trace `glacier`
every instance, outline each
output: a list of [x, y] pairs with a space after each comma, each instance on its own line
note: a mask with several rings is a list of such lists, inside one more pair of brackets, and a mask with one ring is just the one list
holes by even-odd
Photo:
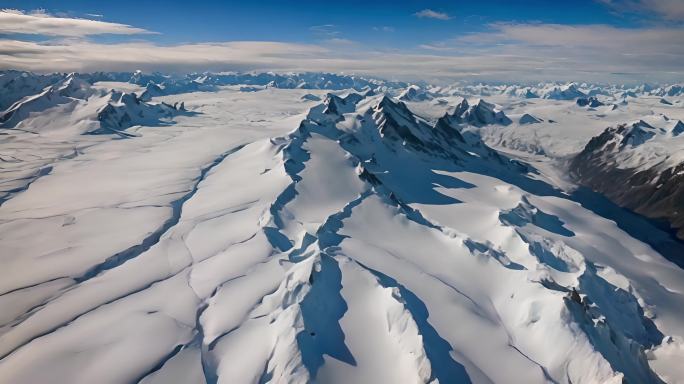
[[[523, 85], [457, 84], [439, 87], [329, 74], [195, 74], [180, 76], [141, 73], [35, 74], [7, 70], [0, 77], [3, 86], [0, 137], [0, 309], [0, 382], [15, 383], [591, 383], [684, 383], [684, 245], [671, 228], [648, 218], [653, 209], [635, 209], [612, 196], [617, 180], [603, 190], [582, 177], [586, 165], [603, 176], [643, 170], [668, 178], [681, 164], [682, 89], [674, 85], [631, 87], [574, 83]], [[597, 100], [589, 109], [575, 99]], [[659, 103], [665, 95], [673, 105]], [[624, 141], [608, 149], [603, 144]]]

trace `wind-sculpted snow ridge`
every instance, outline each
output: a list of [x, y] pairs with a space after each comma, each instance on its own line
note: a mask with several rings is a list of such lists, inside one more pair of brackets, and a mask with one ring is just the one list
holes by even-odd
[[625, 206], [648, 217], [667, 220], [670, 226], [678, 231], [678, 236], [684, 240], [684, 138], [681, 134], [684, 130], [684, 123], [679, 120], [673, 121], [664, 116], [651, 116], [649, 120], [653, 125], [643, 120], [608, 128], [589, 142], [581, 153], [574, 157], [570, 165], [571, 170], [580, 183], [604, 194], [619, 205]]
[[[1, 256], [15, 272], [0, 280], [0, 305], [12, 309], [0, 315], [0, 381], [11, 383], [425, 383], [660, 383], [676, 379], [671, 362], [683, 357], [684, 271], [603, 218], [585, 209], [548, 183], [531, 167], [491, 149], [467, 128], [480, 124], [510, 124], [508, 117], [490, 103], [465, 104], [433, 121], [416, 116], [407, 105], [383, 93], [328, 94], [317, 106], [295, 91], [286, 94], [294, 105], [314, 105], [296, 120], [272, 111], [267, 123], [252, 117], [238, 124], [208, 129], [222, 108], [245, 109], [244, 104], [201, 111], [198, 115], [177, 117], [181, 123], [127, 140], [109, 141], [72, 160], [57, 164], [55, 170], [0, 206], [0, 246], [17, 252]], [[98, 188], [69, 201], [68, 181], [105, 172], [133, 184], [133, 189], [104, 197]], [[112, 107], [144, 108], [142, 100], [121, 94]], [[21, 245], [38, 225], [49, 241]], [[43, 202], [51, 188], [66, 203], [54, 208]], [[102, 121], [122, 122], [118, 112]], [[136, 231], [134, 213], [143, 216]], [[113, 181], [102, 188], [124, 188]], [[77, 240], [94, 236], [94, 245]], [[237, 134], [221, 146], [229, 132]], [[103, 217], [127, 218], [104, 222]]]

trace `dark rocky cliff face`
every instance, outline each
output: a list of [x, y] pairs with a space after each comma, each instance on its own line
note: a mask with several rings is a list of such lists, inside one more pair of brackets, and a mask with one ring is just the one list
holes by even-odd
[[603, 194], [617, 204], [650, 218], [667, 221], [672, 228], [676, 230], [679, 238], [684, 240], [684, 162], [668, 168], [656, 168], [640, 169], [620, 168], [617, 156], [623, 146], [629, 145], [642, 134], [640, 125], [636, 124], [631, 126], [624, 125], [607, 129], [588, 143], [582, 152], [571, 160], [569, 170], [571, 176], [580, 184]]

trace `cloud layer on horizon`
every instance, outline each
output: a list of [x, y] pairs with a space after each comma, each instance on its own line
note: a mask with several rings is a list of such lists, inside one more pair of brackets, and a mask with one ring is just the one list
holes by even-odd
[[[207, 71], [324, 71], [378, 76], [393, 79], [437, 81], [469, 80], [496, 81], [531, 81], [561, 80], [619, 82], [654, 81], [663, 82], [681, 81], [684, 71], [684, 29], [678, 26], [620, 28], [604, 25], [573, 25], [530, 23], [491, 23], [485, 31], [400, 50], [377, 50], [326, 34], [330, 38], [314, 44], [258, 41], [234, 41], [162, 45], [147, 41], [99, 43], [84, 37], [105, 30], [121, 30], [123, 34], [135, 34], [147, 31], [126, 25], [88, 20], [98, 24], [98, 29], [83, 29], [79, 23], [84, 19], [70, 19], [41, 15], [34, 17], [46, 19], [40, 28], [63, 28], [64, 19], [73, 20], [79, 25], [67, 35], [48, 30], [39, 33], [53, 38], [47, 41], [34, 41], [10, 37], [0, 38], [0, 69], [17, 69], [43, 72], [60, 71], [130, 71], [134, 70], [176, 72]], [[321, 26], [319, 33], [335, 31], [334, 26]], [[0, 20], [7, 16], [0, 12]]]

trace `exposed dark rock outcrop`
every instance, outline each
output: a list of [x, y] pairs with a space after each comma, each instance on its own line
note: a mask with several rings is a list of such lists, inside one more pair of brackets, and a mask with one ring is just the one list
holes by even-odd
[[[607, 129], [599, 135], [591, 139], [582, 152], [577, 155], [570, 163], [570, 175], [581, 184], [603, 194], [617, 204], [650, 218], [666, 221], [676, 231], [679, 238], [684, 240], [684, 162], [667, 166], [637, 167], [625, 167], [620, 155], [645, 143], [656, 135], [656, 129], [641, 121], [630, 125], [623, 125]], [[681, 132], [684, 128], [679, 124], [671, 131]]]
[[595, 97], [591, 96], [593, 97], [585, 98], [579, 98], [576, 100], [576, 104], [581, 107], [586, 107], [595, 108], [600, 106], [604, 106], [605, 104], [600, 101]]

